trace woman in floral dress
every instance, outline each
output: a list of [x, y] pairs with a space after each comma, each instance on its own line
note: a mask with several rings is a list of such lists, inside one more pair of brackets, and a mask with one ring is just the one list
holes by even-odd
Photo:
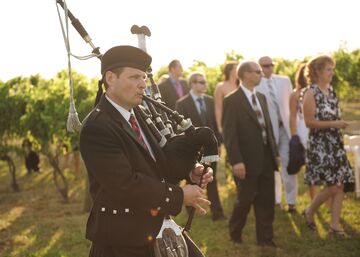
[[339, 101], [330, 83], [334, 74], [335, 62], [330, 56], [322, 55], [312, 59], [307, 63], [306, 72], [307, 77], [310, 87], [305, 94], [304, 99], [304, 118], [306, 125], [310, 130], [307, 145], [305, 182], [309, 185], [325, 185], [324, 189], [315, 196], [310, 205], [304, 212], [307, 226], [311, 229], [315, 231], [314, 215], [320, 205], [330, 198], [332, 198], [331, 215], [331, 221], [329, 234], [344, 235], [343, 231], [340, 224], [340, 217], [344, 193], [343, 188], [345, 183], [354, 181], [353, 174], [345, 152], [342, 137], [341, 130], [349, 126], [346, 122], [340, 119]]

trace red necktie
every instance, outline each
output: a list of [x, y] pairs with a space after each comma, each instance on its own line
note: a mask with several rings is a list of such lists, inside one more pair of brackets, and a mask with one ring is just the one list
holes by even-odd
[[149, 152], [149, 151], [145, 142], [141, 134], [139, 126], [133, 114], [131, 114], [129, 120], [130, 123], [132, 128], [136, 134], [139, 140], [143, 145], [145, 149]]

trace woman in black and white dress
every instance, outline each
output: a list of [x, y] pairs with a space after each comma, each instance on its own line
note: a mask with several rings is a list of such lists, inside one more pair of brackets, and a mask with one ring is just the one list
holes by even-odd
[[332, 197], [330, 234], [345, 235], [340, 224], [340, 217], [344, 193], [343, 191], [344, 183], [353, 182], [354, 178], [344, 147], [341, 131], [349, 125], [346, 122], [340, 119], [339, 101], [330, 83], [334, 74], [335, 62], [330, 56], [322, 55], [312, 59], [307, 63], [306, 70], [306, 74], [309, 81], [310, 87], [305, 94], [304, 99], [304, 117], [306, 125], [309, 129], [309, 136], [307, 144], [305, 183], [312, 185], [325, 185], [324, 189], [315, 196], [310, 205], [304, 212], [307, 226], [311, 229], [315, 230], [314, 215], [320, 205]]

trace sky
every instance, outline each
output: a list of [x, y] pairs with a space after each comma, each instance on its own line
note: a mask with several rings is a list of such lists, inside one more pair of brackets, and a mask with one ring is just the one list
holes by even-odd
[[[180, 1], [168, 0], [66, 0], [68, 8], [83, 25], [92, 39], [92, 43], [103, 53], [113, 46], [126, 44], [137, 46], [137, 37], [131, 34], [130, 29], [132, 25], [145, 25], [151, 30], [152, 36], [147, 38], [147, 51], [153, 58], [152, 67], [155, 72], [161, 67], [166, 65], [173, 59], [179, 59], [185, 68], [191, 66], [194, 60], [204, 61], [209, 67], [225, 62], [225, 54], [233, 50], [248, 59], [256, 59], [264, 55], [289, 59], [302, 59], [307, 56], [336, 51], [340, 45], [345, 45], [349, 51], [360, 48], [360, 35], [359, 31], [360, 19], [360, 2], [355, 0], [220, 0], [184, 0]], [[67, 55], [56, 6], [56, 0], [2, 0], [0, 20], [0, 48], [3, 52], [0, 57], [0, 80], [4, 81], [17, 76], [27, 76], [39, 73], [45, 78], [51, 78], [58, 72], [67, 68]], [[99, 77], [100, 61], [96, 58], [83, 61], [71, 58], [71, 64], [73, 69], [90, 77]], [[88, 55], [92, 50], [69, 23], [71, 49], [73, 54], [80, 56]], [[61, 16], [65, 16], [63, 10], [59, 7]]]

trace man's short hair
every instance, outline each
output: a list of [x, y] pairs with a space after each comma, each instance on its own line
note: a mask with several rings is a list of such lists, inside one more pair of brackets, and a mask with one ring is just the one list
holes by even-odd
[[244, 61], [240, 63], [238, 67], [237, 74], [239, 79], [243, 80], [244, 76], [244, 73], [250, 71], [251, 71], [252, 67], [252, 64], [257, 63], [253, 61]]
[[169, 72], [172, 68], [175, 68], [179, 63], [180, 65], [180, 61], [176, 59], [173, 60], [169, 63], [168, 68]]

